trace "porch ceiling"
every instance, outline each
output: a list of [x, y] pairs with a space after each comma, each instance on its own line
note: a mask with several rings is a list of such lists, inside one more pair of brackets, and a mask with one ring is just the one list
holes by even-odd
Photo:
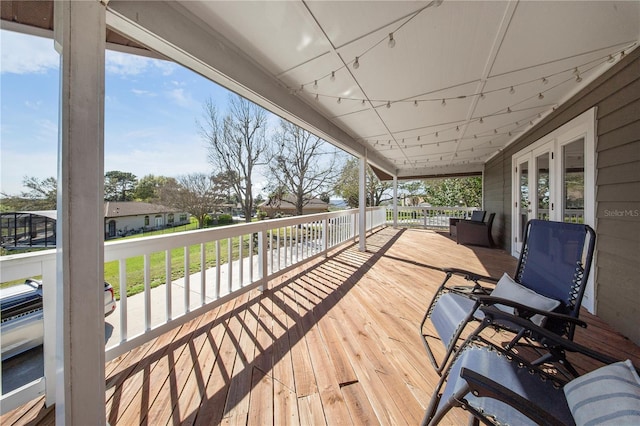
[[[473, 2], [453, 1], [413, 2], [304, 1], [284, 2], [212, 2], [194, 1], [179, 4], [230, 41], [281, 84], [360, 143], [391, 162], [400, 176], [480, 171], [485, 161], [619, 59], [621, 51], [635, 47], [640, 33], [640, 2], [536, 2]], [[392, 49], [387, 43], [391, 32], [396, 43]], [[356, 56], [360, 67], [353, 68]]]
[[[640, 2], [588, 1], [435, 1], [430, 2], [366, 1], [280, 1], [212, 2], [208, 1], [164, 2], [181, 21], [191, 23], [190, 32], [206, 34], [212, 51], [224, 48], [245, 59], [226, 69], [185, 46], [179, 24], [166, 25], [161, 36], [225, 76], [216, 81], [244, 95], [259, 93], [253, 100], [357, 155], [367, 151], [371, 163], [385, 172], [401, 177], [479, 172], [486, 161], [620, 59], [621, 53], [636, 48], [640, 35]], [[148, 2], [124, 2], [113, 0], [107, 4], [141, 26], [169, 19]], [[250, 81], [265, 87], [265, 76], [277, 90], [256, 90]], [[247, 91], [240, 90], [228, 81], [243, 84]], [[388, 47], [390, 32], [396, 47]], [[325, 122], [338, 132], [327, 132]], [[359, 68], [353, 67], [357, 56]]]

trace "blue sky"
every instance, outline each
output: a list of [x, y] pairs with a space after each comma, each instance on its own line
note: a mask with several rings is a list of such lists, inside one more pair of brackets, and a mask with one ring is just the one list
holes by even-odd
[[[202, 115], [202, 103], [210, 96], [223, 114], [228, 94], [225, 89], [174, 63], [115, 52], [108, 51], [106, 55], [105, 140], [105, 171], [118, 170], [134, 173], [138, 178], [148, 174], [175, 176], [197, 172], [211, 173], [205, 144], [199, 135], [196, 120]], [[56, 176], [59, 79], [59, 58], [51, 40], [7, 31], [0, 31], [0, 129], [0, 193], [17, 194], [24, 190], [22, 180], [25, 175], [41, 178]]]

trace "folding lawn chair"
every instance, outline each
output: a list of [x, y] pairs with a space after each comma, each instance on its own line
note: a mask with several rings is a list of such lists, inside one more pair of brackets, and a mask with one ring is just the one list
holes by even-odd
[[[576, 323], [568, 318], [577, 318], [584, 293], [594, 251], [595, 233], [589, 225], [535, 220], [527, 222], [523, 244], [514, 279], [505, 274], [499, 279], [480, 275], [460, 269], [444, 269], [446, 276], [429, 305], [420, 326], [423, 342], [431, 362], [440, 375], [456, 348], [458, 341], [468, 322], [482, 320], [483, 314], [477, 309], [481, 305], [495, 305], [504, 310], [529, 319], [534, 323], [562, 336], [572, 339]], [[509, 345], [513, 346], [523, 338], [535, 341], [535, 336], [523, 329], [514, 329], [515, 336]], [[473, 286], [455, 286], [447, 283], [454, 276], [461, 276]], [[433, 344], [442, 345], [445, 353], [441, 360], [437, 361], [432, 348]], [[539, 362], [553, 360], [556, 355], [547, 353]], [[426, 328], [427, 323], [431, 324], [436, 335]], [[495, 284], [494, 288], [484, 286], [480, 283]]]
[[[544, 344], [560, 351], [580, 353], [594, 360], [607, 365], [586, 374], [567, 381], [541, 369], [512, 353], [490, 343], [475, 333], [466, 340], [436, 387], [422, 423], [426, 425], [437, 425], [452, 408], [459, 407], [469, 411], [475, 423], [493, 424], [582, 425], [640, 425], [640, 377], [630, 360], [620, 362], [536, 326], [527, 320], [517, 317], [506, 320], [531, 331], [539, 336]], [[491, 310], [502, 316], [510, 315], [490, 307], [482, 309], [491, 314]]]

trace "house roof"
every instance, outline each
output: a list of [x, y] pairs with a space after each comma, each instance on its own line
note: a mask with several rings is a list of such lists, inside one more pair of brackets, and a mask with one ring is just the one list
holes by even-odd
[[151, 214], [172, 213], [178, 213], [179, 210], [156, 204], [141, 202], [105, 202], [104, 206], [105, 210], [105, 218], [132, 216]]

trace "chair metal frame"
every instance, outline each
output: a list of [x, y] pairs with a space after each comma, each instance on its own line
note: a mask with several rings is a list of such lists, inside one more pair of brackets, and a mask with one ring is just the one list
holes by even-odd
[[[480, 307], [485, 315], [480, 325], [465, 341], [435, 388], [432, 398], [423, 418], [422, 425], [437, 425], [451, 409], [459, 407], [470, 412], [474, 424], [481, 422], [488, 425], [502, 424], [513, 419], [496, 419], [474, 405], [473, 398], [488, 398], [502, 402], [538, 424], [553, 425], [562, 425], [567, 424], [557, 417], [561, 410], [563, 393], [559, 392], [555, 413], [553, 405], [544, 407], [538, 401], [529, 399], [514, 390], [504, 386], [498, 382], [500, 374], [504, 374], [504, 370], [495, 371], [495, 366], [486, 364], [485, 370], [493, 368], [490, 376], [463, 366], [459, 370], [459, 376], [454, 377], [450, 372], [458, 370], [455, 363], [460, 362], [464, 365], [462, 358], [473, 354], [462, 355], [469, 349], [474, 348], [491, 352], [497, 357], [503, 357], [511, 362], [514, 368], [526, 368], [529, 374], [539, 376], [543, 382], [547, 381], [556, 389], [560, 389], [579, 374], [572, 374], [567, 378], [554, 375], [525, 359], [483, 338], [480, 334], [483, 329], [490, 326], [501, 327], [501, 323], [509, 323], [515, 326], [528, 329], [531, 333], [539, 336], [542, 345], [557, 352], [569, 352], [581, 354], [605, 365], [620, 361], [560, 336], [546, 329], [537, 326], [526, 319], [500, 311], [494, 307]], [[573, 323], [586, 328], [586, 323], [574, 318], [570, 318]], [[442, 392], [444, 386], [452, 386], [453, 392]], [[441, 401], [445, 394], [450, 395], [447, 401]], [[492, 357], [484, 352], [485, 357]]]
[[[521, 279], [531, 277], [532, 269], [525, 271], [529, 257], [529, 243], [532, 239], [530, 231], [542, 228], [540, 232], [547, 226], [558, 232], [566, 228], [585, 233], [580, 259], [576, 263], [571, 285], [560, 306], [553, 312], [544, 312], [507, 300], [491, 296], [491, 292], [498, 279], [455, 268], [444, 268], [445, 277], [426, 310], [420, 325], [422, 340], [431, 363], [440, 375], [451, 357], [457, 349], [459, 340], [469, 322], [483, 319], [478, 308], [482, 305], [500, 304], [516, 308], [521, 316], [528, 318], [538, 313], [547, 317], [546, 328], [569, 339], [573, 338], [575, 323], [567, 319], [578, 317], [581, 303], [585, 290], [592, 261], [595, 244], [595, 232], [590, 226], [582, 224], [566, 224], [558, 222], [550, 222], [534, 219], [527, 223], [523, 244], [515, 274], [515, 281], [525, 287], [532, 288]], [[450, 300], [455, 299], [461, 306], [466, 304], [465, 316], [460, 318], [458, 325], [452, 333], [449, 341], [445, 343], [442, 336], [433, 336], [425, 332], [425, 325], [432, 316], [443, 296]], [[428, 342], [428, 338], [438, 338], [445, 347], [445, 354], [441, 362], [437, 361], [435, 355]], [[536, 336], [529, 333], [527, 329], [520, 328], [512, 330], [515, 335], [508, 348], [514, 347], [523, 337], [536, 341]], [[454, 276], [460, 276], [470, 283], [465, 286], [452, 286], [447, 283]], [[541, 363], [556, 359], [555, 354], [547, 353], [540, 359]]]

